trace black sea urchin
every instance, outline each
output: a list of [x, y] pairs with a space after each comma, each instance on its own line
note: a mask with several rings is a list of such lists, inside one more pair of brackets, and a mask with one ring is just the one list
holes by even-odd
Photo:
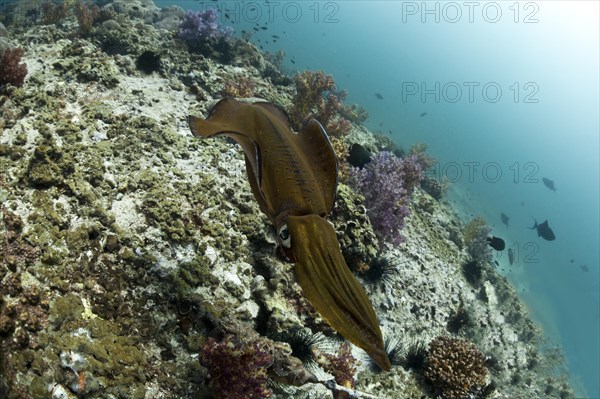
[[447, 324], [447, 330], [453, 334], [457, 334], [462, 331], [463, 332], [467, 329], [473, 326], [472, 316], [462, 303], [459, 307], [450, 317]]
[[363, 274], [363, 278], [370, 284], [376, 284], [380, 283], [384, 284], [388, 284], [392, 281], [392, 277], [395, 273], [397, 269], [397, 263], [391, 257], [387, 256], [377, 256], [370, 264], [368, 270]]
[[326, 339], [324, 335], [320, 333], [313, 334], [310, 330], [301, 328], [295, 328], [283, 333], [276, 339], [285, 342], [287, 342], [290, 346], [292, 350], [292, 356], [297, 358], [306, 366], [312, 366], [316, 364], [315, 359], [315, 349], [317, 349], [324, 343]]
[[415, 340], [410, 344], [407, 352], [402, 360], [402, 365], [406, 370], [411, 369], [416, 370], [422, 370], [428, 353], [427, 345], [424, 342], [419, 340]]
[[[402, 365], [402, 359], [403, 346], [402, 342], [396, 339], [386, 338], [384, 340], [384, 349], [392, 365]], [[369, 368], [374, 372], [380, 372], [383, 370], [370, 358], [367, 359]]]

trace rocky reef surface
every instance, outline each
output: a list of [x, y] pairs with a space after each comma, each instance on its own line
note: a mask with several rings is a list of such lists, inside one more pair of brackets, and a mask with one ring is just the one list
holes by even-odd
[[[268, 376], [245, 374], [247, 389], [266, 383], [264, 388], [238, 397], [311, 398], [331, 397], [332, 392], [321, 383], [290, 383], [290, 376], [304, 375], [298, 357], [319, 380], [331, 380], [324, 357], [336, 355], [350, 373], [347, 387], [382, 398], [486, 397], [493, 398], [574, 398], [566, 377], [559, 348], [544, 348], [543, 337], [509, 284], [488, 262], [473, 263], [462, 224], [450, 207], [419, 188], [413, 195], [401, 245], [393, 247], [377, 241], [360, 194], [341, 183], [332, 219], [345, 256], [383, 265], [379, 273], [356, 272], [374, 304], [392, 354], [393, 370], [379, 373], [366, 356], [354, 347], [350, 353], [304, 298], [293, 276], [293, 266], [278, 256], [273, 228], [254, 200], [247, 179], [241, 149], [224, 139], [201, 141], [191, 135], [186, 120], [189, 114], [201, 116], [224, 94], [245, 94], [290, 107], [296, 92], [291, 78], [247, 40], [235, 39], [225, 53], [202, 54], [190, 51], [174, 31], [184, 12], [177, 9], [159, 10], [151, 2], [119, 1], [109, 5], [113, 11], [83, 34], [74, 17], [41, 25], [12, 19], [0, 31], [2, 47], [23, 47], [28, 74], [22, 87], [4, 86], [0, 101], [0, 258], [0, 398], [194, 398], [225, 397], [217, 383], [218, 359], [202, 359], [226, 351], [248, 355]], [[461, 392], [444, 387], [458, 377], [459, 384], [470, 384], [469, 375], [445, 376], [432, 370], [436, 362], [448, 362], [444, 354], [427, 354], [427, 344], [440, 335], [468, 340], [483, 355], [476, 389]], [[343, 140], [376, 151], [390, 144], [355, 123]], [[246, 340], [254, 343], [250, 349], [235, 346]], [[471, 347], [454, 342], [468, 354]], [[458, 358], [456, 374], [464, 366]]]

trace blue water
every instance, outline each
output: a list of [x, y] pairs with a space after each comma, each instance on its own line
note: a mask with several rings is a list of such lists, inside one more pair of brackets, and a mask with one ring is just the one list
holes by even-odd
[[[495, 230], [519, 255], [517, 262], [510, 268], [506, 258], [499, 258], [501, 266], [551, 340], [564, 346], [575, 386], [588, 398], [600, 398], [599, 193], [599, 3], [594, 1], [544, 2], [394, 2], [390, 1], [197, 3], [178, 1], [183, 8], [198, 8], [208, 4], [227, 8], [238, 32], [242, 29], [251, 30], [256, 22], [269, 28], [254, 35], [253, 41], [272, 51], [284, 48], [288, 70], [321, 69], [333, 75], [339, 87], [349, 90], [348, 101], [360, 104], [369, 110], [368, 128], [388, 134], [404, 147], [424, 141], [439, 161], [437, 172], [455, 181], [450, 196], [466, 215], [484, 215]], [[548, 220], [558, 239], [552, 242], [543, 241], [532, 229], [533, 219]], [[552, 192], [541, 183], [542, 176], [554, 180], [558, 191]], [[500, 211], [511, 217], [509, 229], [500, 223]], [[281, 38], [273, 44], [273, 33]]]

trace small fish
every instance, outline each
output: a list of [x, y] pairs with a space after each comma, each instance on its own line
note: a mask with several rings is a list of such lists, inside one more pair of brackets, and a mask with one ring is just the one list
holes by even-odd
[[574, 259], [572, 259], [571, 258], [570, 263], [574, 263]]
[[548, 222], [547, 220], [542, 223], [543, 224], [538, 224], [536, 220], [534, 219], [535, 225], [529, 229], [537, 229], [538, 235], [539, 236], [548, 241], [553, 241], [556, 237], [554, 233], [550, 227], [549, 228]]
[[261, 28], [262, 30], [266, 30], [269, 29], [265, 26], [262, 26]]
[[589, 272], [589, 268], [585, 265], [581, 265], [580, 267], [583, 272]]
[[372, 160], [372, 154], [364, 147], [357, 143], [351, 145], [347, 159], [349, 164], [355, 167], [362, 168]]
[[493, 236], [487, 238], [488, 245], [497, 251], [501, 251], [505, 249], [505, 243], [503, 239]]
[[376, 98], [381, 99], [379, 100], [383, 100], [383, 96], [379, 93], [375, 93]]
[[225, 17], [226, 19], [230, 19], [230, 15], [227, 13], [225, 13]]
[[554, 181], [546, 178], [544, 178], [546, 177], [542, 178], [542, 181], [545, 186], [555, 192], [556, 190], [554, 183]]
[[290, 61], [293, 65], [294, 64], [296, 63], [294, 59], [290, 59]]
[[514, 250], [511, 248], [509, 248], [508, 252], [509, 264], [512, 265], [513, 265], [514, 261]]
[[427, 112], [422, 112], [420, 115], [420, 117], [423, 117], [427, 115]]
[[271, 34], [272, 38], [277, 39], [281, 38], [280, 37], [276, 35], [272, 35]]
[[501, 213], [501, 215], [500, 215], [502, 223], [508, 227], [509, 227], [509, 218], [505, 213]]
[[260, 30], [256, 27], [253, 27], [253, 30], [257, 32]]
[[499, 267], [499, 262], [496, 260], [494, 260], [495, 265]]

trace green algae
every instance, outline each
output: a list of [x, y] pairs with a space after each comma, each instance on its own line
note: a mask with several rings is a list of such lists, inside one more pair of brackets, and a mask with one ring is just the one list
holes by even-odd
[[76, 143], [81, 141], [83, 137], [83, 127], [65, 118], [62, 118], [57, 121], [54, 132], [66, 142], [69, 143]]
[[96, 395], [102, 391], [107, 395], [120, 398], [141, 397], [146, 393], [144, 384], [147, 380], [147, 373], [151, 371], [149, 360], [140, 348], [140, 337], [122, 334], [121, 325], [96, 317], [90, 318], [82, 301], [77, 295], [68, 294], [51, 301], [49, 309], [50, 328], [39, 333], [37, 341], [36, 349], [28, 349], [16, 352], [9, 360], [9, 366], [23, 373], [33, 373], [29, 386], [29, 393], [35, 397], [46, 397], [49, 387], [56, 383], [69, 385], [79, 377], [73, 375], [72, 371], [62, 360], [61, 354], [72, 353], [84, 358], [77, 372], [84, 373], [86, 383], [83, 388], [84, 395]]
[[39, 119], [37, 119], [32, 122], [32, 127], [37, 130], [41, 138], [38, 138], [38, 142], [40, 142], [40, 144], [44, 144], [50, 146], [54, 146], [52, 130], [51, 129], [51, 125]]
[[[11, 99], [14, 105], [17, 118], [27, 115], [30, 111], [35, 111], [38, 117], [35, 123], [52, 123], [59, 119], [60, 111], [65, 108], [65, 103], [55, 96], [50, 94], [40, 87], [36, 87], [33, 91], [29, 90], [19, 89], [15, 90], [11, 95]], [[25, 143], [19, 142], [12, 142], [16, 145], [22, 145]]]
[[114, 113], [113, 106], [104, 101], [94, 100], [83, 104], [82, 109], [82, 115], [85, 121], [89, 123], [93, 123], [100, 120], [108, 124], [116, 123], [117, 118]]
[[124, 15], [117, 15], [111, 23], [102, 26], [92, 32], [92, 36], [99, 42], [102, 49], [105, 53], [112, 54], [128, 54], [137, 55], [146, 50], [159, 51], [164, 50], [159, 45], [164, 39], [164, 35], [158, 31], [145, 24], [141, 24], [129, 19]]
[[62, 216], [65, 212], [61, 203], [55, 203], [54, 198], [56, 191], [36, 190], [31, 192], [31, 199], [32, 204], [36, 210], [30, 216], [29, 221], [33, 224], [41, 224], [44, 228], [48, 229], [52, 226], [56, 226], [60, 229], [64, 229], [69, 225]]
[[95, 82], [109, 88], [113, 88], [117, 86], [119, 82], [119, 72], [112, 64], [109, 57], [88, 42], [80, 40], [76, 40], [64, 46], [61, 52], [63, 57], [53, 63], [52, 67], [60, 73], [65, 80], [76, 80], [81, 83], [90, 82]]
[[104, 177], [105, 169], [101, 155], [92, 149], [82, 149], [76, 154], [78, 166], [74, 174], [68, 183], [70, 188], [81, 203], [85, 203], [92, 204], [97, 203], [97, 199], [103, 196], [102, 192], [109, 192], [112, 187], [106, 181]]
[[[180, 263], [174, 277], [176, 287], [183, 292], [190, 292], [200, 286], [209, 286], [218, 284], [218, 280], [211, 274], [212, 262], [207, 257], [198, 255], [190, 261]], [[204, 250], [200, 249], [200, 253]]]
[[146, 216], [149, 225], [157, 226], [167, 239], [174, 241], [189, 241], [193, 233], [193, 227], [190, 212], [182, 210], [180, 198], [165, 196], [164, 188], [157, 188], [147, 192], [143, 200], [142, 211]]
[[42, 398], [47, 397], [48, 393], [48, 386], [43, 377], [38, 375], [34, 375], [30, 384], [29, 390], [33, 398]]
[[22, 132], [23, 133], [19, 133], [14, 137], [13, 142], [14, 146], [23, 146], [27, 144], [27, 137], [26, 133]]
[[12, 151], [12, 146], [5, 144], [0, 144], [0, 156], [4, 157], [9, 156], [11, 155]]
[[84, 310], [84, 308], [79, 297], [74, 294], [68, 294], [57, 298], [52, 302], [50, 303], [49, 316], [49, 321], [54, 330], [60, 330], [63, 325], [70, 325], [80, 319], [81, 315]]
[[47, 189], [53, 186], [63, 185], [66, 178], [74, 172], [74, 162], [72, 157], [66, 152], [61, 150], [55, 146], [40, 145], [36, 147], [29, 163], [26, 174], [30, 185], [35, 188]]
[[25, 154], [25, 150], [20, 146], [8, 145], [4, 144], [0, 144], [0, 170], [2, 174], [6, 171], [11, 167], [15, 166], [15, 169], [17, 169], [17, 162], [21, 160]]

